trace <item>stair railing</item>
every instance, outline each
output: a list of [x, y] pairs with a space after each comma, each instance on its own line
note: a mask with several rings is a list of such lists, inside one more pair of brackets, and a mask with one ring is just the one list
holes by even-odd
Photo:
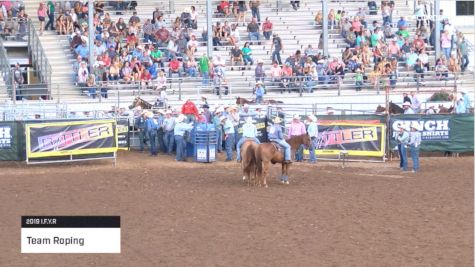
[[29, 49], [28, 53], [31, 58], [32, 64], [34, 68], [37, 72], [39, 77], [40, 82], [46, 84], [51, 93], [51, 77], [52, 73], [51, 66], [47, 57], [46, 56], [45, 51], [41, 44], [39, 36], [30, 18], [28, 21], [28, 49]]

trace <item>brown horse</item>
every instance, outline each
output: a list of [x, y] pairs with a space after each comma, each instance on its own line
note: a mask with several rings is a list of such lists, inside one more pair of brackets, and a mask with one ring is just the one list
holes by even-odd
[[133, 102], [132, 105], [129, 106], [129, 109], [132, 109], [139, 106], [143, 109], [148, 109], [146, 110], [152, 109], [153, 105], [139, 97], [136, 97]]
[[439, 104], [439, 112], [437, 113], [442, 114], [453, 113], [453, 111], [454, 107], [452, 106], [449, 108], [447, 108], [441, 104]]
[[[389, 114], [402, 114], [404, 113], [404, 109], [390, 101], [389, 104]], [[380, 105], [379, 104], [376, 110], [376, 113], [384, 113], [386, 110], [386, 108]]]
[[[269, 168], [270, 164], [281, 163], [282, 167], [281, 182], [289, 185], [288, 178], [288, 170], [289, 164], [284, 163], [284, 158], [283, 151], [279, 150], [279, 145], [274, 143], [263, 143], [258, 146], [256, 153], [256, 162], [257, 170], [258, 184], [267, 187], [267, 177], [269, 173]], [[310, 137], [306, 134], [298, 136], [294, 136], [287, 140], [286, 140], [291, 147], [292, 151], [296, 151], [301, 145], [310, 146], [311, 142]]]
[[258, 144], [251, 140], [246, 140], [243, 144], [241, 148], [241, 165], [243, 172], [243, 180], [247, 180], [250, 187], [251, 183], [255, 184], [256, 172], [257, 171], [256, 164], [256, 160], [255, 153], [257, 149], [258, 145]]
[[[245, 104], [254, 104], [256, 103], [255, 100], [249, 100], [244, 98], [238, 97], [237, 96], [236, 103], [237, 105], [241, 105], [241, 106]], [[265, 105], [272, 104], [270, 105], [277, 104], [282, 104], [285, 102], [276, 100], [270, 99], [267, 100], [263, 100], [262, 103], [264, 105]]]

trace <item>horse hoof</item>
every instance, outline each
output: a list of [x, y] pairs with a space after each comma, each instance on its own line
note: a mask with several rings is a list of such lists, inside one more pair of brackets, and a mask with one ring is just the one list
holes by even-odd
[[283, 180], [281, 180], [281, 183], [284, 184], [286, 182]]
[[245, 180], [246, 180], [246, 177], [244, 175], [242, 179]]

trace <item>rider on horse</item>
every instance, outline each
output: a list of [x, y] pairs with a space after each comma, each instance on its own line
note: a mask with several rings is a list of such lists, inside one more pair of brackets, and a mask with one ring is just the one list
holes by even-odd
[[254, 141], [255, 143], [260, 144], [260, 141], [256, 138], [257, 134], [257, 129], [255, 125], [253, 124], [253, 120], [250, 116], [246, 118], [245, 124], [243, 124], [242, 131], [243, 131], [242, 136], [238, 142], [236, 147], [237, 151], [237, 162], [241, 162], [241, 155], [240, 150], [241, 152], [241, 147], [245, 141], [250, 140]]
[[282, 127], [280, 124], [282, 121], [280, 117], [276, 117], [272, 120], [274, 124], [269, 127], [268, 137], [271, 142], [274, 142], [285, 148], [284, 157], [284, 163], [289, 164], [287, 163], [292, 163], [291, 160], [291, 146], [285, 141], [283, 133]]

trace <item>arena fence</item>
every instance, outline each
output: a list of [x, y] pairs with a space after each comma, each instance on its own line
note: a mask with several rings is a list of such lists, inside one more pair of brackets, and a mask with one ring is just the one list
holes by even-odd
[[[346, 152], [350, 160], [364, 160], [370, 158], [387, 158], [387, 154], [396, 147], [394, 137], [399, 125], [416, 126], [422, 134], [421, 151], [432, 152], [474, 152], [474, 114], [453, 114], [451, 115], [399, 115], [395, 116], [375, 115], [336, 115], [319, 116], [319, 130], [320, 136], [318, 140], [317, 156], [321, 159], [338, 159], [342, 152]], [[32, 137], [38, 144], [39, 137], [57, 134], [63, 134], [74, 129], [74, 125], [88, 125], [98, 120], [81, 121], [75, 120], [65, 120], [61, 121], [40, 121], [46, 123], [36, 135], [27, 130], [35, 125], [39, 126], [38, 121], [8, 121], [0, 122], [0, 161], [30, 161], [31, 154], [35, 152], [31, 148]], [[52, 154], [42, 155], [42, 160], [46, 162], [56, 161], [87, 160], [102, 158], [115, 158], [117, 148], [127, 149], [138, 147], [137, 132], [128, 119], [118, 118], [114, 123], [114, 137], [107, 142], [102, 143], [98, 146], [91, 139], [92, 151], [79, 151], [71, 152], [66, 143], [61, 151], [48, 148]], [[267, 116], [258, 117], [260, 137], [262, 141], [266, 141]]]

